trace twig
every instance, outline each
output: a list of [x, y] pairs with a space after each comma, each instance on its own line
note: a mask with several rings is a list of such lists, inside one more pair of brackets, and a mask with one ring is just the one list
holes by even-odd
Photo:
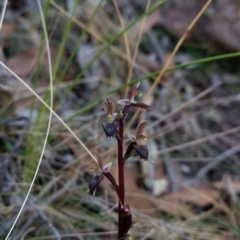
[[17, 215], [16, 213], [15, 215], [13, 215], [11, 219], [8, 221], [6, 221], [4, 225], [0, 226], [0, 235], [3, 235], [5, 231], [11, 227], [14, 222], [15, 219]]
[[[126, 51], [127, 63], [128, 74], [130, 74], [131, 70], [131, 62], [132, 56], [131, 58], [131, 53], [128, 37], [126, 32], [124, 32], [123, 35], [124, 43]], [[113, 4], [117, 13], [118, 19], [119, 19], [122, 30], [126, 29], [125, 28], [125, 24], [119, 8], [118, 4], [116, 0], [113, 0]], [[126, 87], [125, 93], [123, 96], [124, 99], [124, 95], [126, 95], [128, 89]], [[131, 77], [130, 75], [127, 79], [127, 82], [129, 82]]]
[[[89, 239], [100, 239], [98, 238], [96, 237], [102, 237], [101, 239], [109, 239], [109, 235], [113, 235], [115, 236], [117, 235], [117, 231], [109, 231], [107, 232], [100, 232], [94, 233], [96, 232], [77, 233], [63, 234], [61, 234], [61, 237], [64, 239], [75, 239], [75, 238], [84, 236], [85, 237], [91, 236], [94, 237]], [[39, 240], [54, 239], [54, 236], [48, 235], [50, 236], [38, 237], [37, 239]]]
[[232, 128], [225, 131], [220, 132], [215, 134], [213, 134], [209, 136], [203, 137], [189, 142], [181, 144], [168, 148], [158, 151], [157, 154], [161, 154], [168, 153], [179, 150], [186, 148], [195, 146], [196, 145], [201, 144], [205, 142], [214, 140], [223, 136], [235, 133], [240, 131], [240, 126], [238, 127]]
[[192, 186], [196, 184], [198, 181], [199, 180], [204, 178], [209, 171], [213, 169], [219, 164], [223, 161], [240, 151], [240, 144], [224, 152], [218, 156], [211, 162], [207, 164], [207, 165], [200, 169], [196, 176], [189, 182], [188, 181], [188, 185]]
[[154, 234], [156, 231], [156, 230], [157, 229], [153, 228], [142, 238], [140, 239], [143, 240], [151, 239], [151, 238]]
[[36, 211], [38, 215], [41, 219], [44, 223], [45, 222], [48, 227], [50, 233], [54, 235], [56, 240], [61, 240], [60, 234], [59, 233], [55, 227], [51, 222], [49, 219], [40, 208], [36, 207], [36, 205], [35, 205], [32, 203], [31, 203], [33, 207]]
[[62, 188], [57, 192], [48, 198], [45, 202], [45, 204], [49, 205], [50, 204], [57, 198], [61, 196], [65, 193], [70, 189], [70, 187], [76, 183], [76, 176], [73, 176], [64, 186], [63, 188]]
[[20, 239], [26, 230], [30, 227], [33, 222], [38, 216], [38, 215], [39, 214], [36, 213], [32, 214], [21, 228], [21, 229], [16, 230], [19, 232], [14, 236], [14, 233], [13, 236], [11, 238], [11, 240], [16, 240]]
[[[189, 33], [193, 28], [196, 23], [197, 22], [208, 7], [212, 1], [213, 0], [208, 0], [196, 16], [189, 25], [186, 30], [182, 36], [179, 40], [171, 54], [163, 66], [162, 70], [157, 77], [152, 85], [150, 89], [144, 98], [144, 102], [149, 98], [152, 93], [156, 88], [159, 83], [161, 83], [162, 78], [166, 72], [166, 71], [182, 44], [185, 40]], [[136, 118], [139, 113], [139, 109], [137, 109], [137, 110], [132, 118], [129, 123], [126, 129], [127, 129], [132, 125]]]
[[218, 82], [216, 83], [200, 93], [196, 96], [192, 98], [187, 102], [183, 104], [179, 107], [175, 109], [157, 121], [156, 121], [149, 126], [149, 127], [153, 127], [160, 124], [161, 122], [165, 121], [169, 118], [173, 116], [177, 113], [181, 112], [182, 110], [190, 106], [201, 98], [202, 98], [206, 95], [207, 95], [213, 91], [217, 88], [223, 83], [220, 82]]
[[[7, 180], [6, 179], [7, 168], [9, 165], [10, 161], [18, 149], [21, 145], [24, 139], [25, 135], [25, 131], [23, 131], [18, 137], [16, 142], [13, 148], [10, 153], [6, 154], [0, 162], [0, 192], [4, 191], [3, 190], [3, 188], [5, 188], [7, 184], [6, 183]], [[23, 127], [23, 130], [27, 130], [29, 126], [29, 122], [28, 119], [24, 118], [17, 118], [15, 119], [9, 120], [4, 123], [4, 125], [11, 126], [15, 120], [22, 120], [24, 119], [26, 122]]]
[[[173, 192], [177, 191], [179, 188], [179, 184], [182, 182], [177, 178], [179, 177], [177, 173], [175, 171], [173, 166], [172, 165], [171, 160], [168, 153], [164, 153], [163, 155], [163, 159], [166, 170], [170, 184], [170, 191]], [[161, 140], [161, 149], [165, 149], [166, 147], [165, 139], [164, 136]]]
[[[47, 226], [49, 230], [50, 234], [52, 234], [54, 235], [56, 240], [61, 240], [60, 234], [59, 233], [55, 227], [48, 218], [43, 211], [43, 210], [36, 206], [31, 198], [28, 198], [27, 203], [29, 205], [35, 210], [35, 212], [28, 220], [23, 226], [21, 230], [18, 230], [18, 231], [17, 235], [13, 236], [11, 240], [16, 239], [16, 240], [21, 238], [24, 232], [31, 224], [36, 217], [39, 217]], [[18, 189], [17, 185], [9, 174], [7, 174], [7, 178], [9, 182], [16, 186], [18, 192], [20, 192], [20, 189]], [[21, 202], [22, 200], [20, 197], [17, 198], [20, 199]], [[23, 199], [25, 199], [25, 196], [23, 196]], [[26, 207], [25, 210], [26, 212]]]
[[159, 225], [157, 226], [162, 226], [166, 228], [168, 231], [173, 233], [180, 237], [181, 239], [188, 240], [194, 240], [193, 238], [189, 237], [183, 233], [182, 233], [181, 229], [180, 231], [176, 226], [167, 226], [169, 225], [164, 222], [164, 221], [157, 219], [151, 218], [145, 215], [138, 212], [134, 212], [134, 215], [139, 216], [139, 217], [147, 219], [150, 222], [154, 222], [152, 223]]

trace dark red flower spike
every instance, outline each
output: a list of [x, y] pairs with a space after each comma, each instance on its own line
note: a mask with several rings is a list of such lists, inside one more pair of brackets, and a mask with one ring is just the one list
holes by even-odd
[[132, 106], [144, 109], [151, 109], [151, 107], [144, 103], [135, 101], [135, 97], [139, 97], [142, 95], [138, 90], [140, 83], [139, 81], [130, 88], [128, 94], [128, 98], [119, 100], [118, 103], [124, 105], [121, 111], [117, 120], [116, 121], [115, 105], [112, 101], [107, 98], [103, 105], [107, 117], [107, 121], [102, 124], [103, 129], [107, 137], [115, 137], [117, 141], [117, 153], [118, 175], [118, 185], [115, 180], [115, 179], [111, 173], [110, 169], [112, 162], [104, 165], [101, 156], [97, 153], [95, 153], [97, 164], [98, 173], [94, 175], [89, 184], [90, 193], [94, 196], [96, 189], [105, 176], [111, 183], [111, 185], [118, 197], [118, 239], [126, 239], [126, 236], [132, 224], [132, 214], [130, 211], [129, 205], [125, 203], [125, 191], [124, 168], [125, 161], [132, 155], [135, 154], [139, 155], [141, 160], [148, 160], [148, 149], [146, 143], [147, 138], [144, 134], [144, 131], [148, 123], [147, 121], [140, 123], [136, 129], [135, 135], [129, 135], [131, 142], [126, 149], [124, 156], [124, 124], [129, 111]]

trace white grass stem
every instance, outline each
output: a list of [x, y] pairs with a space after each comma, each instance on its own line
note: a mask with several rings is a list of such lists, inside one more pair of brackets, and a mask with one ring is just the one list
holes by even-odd
[[3, 6], [0, 20], [0, 30], [1, 30], [3, 22], [4, 16], [5, 16], [6, 8], [8, 0], [5, 0], [3, 4]]
[[[20, 216], [27, 201], [31, 191], [36, 178], [40, 167], [45, 150], [47, 144], [47, 140], [49, 135], [52, 117], [52, 111], [50, 111], [49, 118], [48, 126], [47, 128], [46, 135], [44, 141], [42, 150], [38, 164], [36, 169], [31, 183], [28, 191], [22, 205], [16, 218], [6, 237], [6, 239], [8, 239]], [[41, 18], [42, 22], [44, 35], [45, 37], [47, 54], [49, 67], [50, 90], [50, 109], [54, 108], [53, 107], [53, 80], [52, 73], [51, 54], [50, 52], [49, 41], [45, 22], [44, 21], [44, 16], [40, 0], [37, 0], [37, 2]], [[21, 79], [21, 82], [25, 84], [24, 85], [31, 89], [25, 82]], [[14, 73], [11, 71], [10, 71], [10, 72]]]
[[60, 122], [72, 135], [80, 144], [87, 152], [96, 163], [97, 163], [97, 161], [93, 154], [90, 151], [85, 145], [76, 135], [71, 129], [62, 119], [45, 101], [38, 95], [36, 91], [35, 91], [29, 86], [17, 75], [9, 68], [2, 62], [0, 60], [0, 64], [7, 70], [23, 84], [38, 100], [57, 118]]

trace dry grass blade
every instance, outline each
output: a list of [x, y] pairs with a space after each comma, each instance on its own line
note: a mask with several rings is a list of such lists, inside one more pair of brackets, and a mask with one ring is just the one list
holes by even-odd
[[[113, 52], [125, 60], [128, 61], [128, 57], [122, 50], [117, 47], [113, 45], [111, 45], [110, 48]], [[104, 44], [107, 44], [107, 42], [93, 29], [90, 28], [87, 30], [89, 34], [90, 34], [99, 41]], [[70, 17], [70, 14], [66, 11], [59, 5], [54, 1], [52, 0], [50, 1], [53, 6], [66, 16]], [[85, 28], [85, 24], [79, 20], [74, 18], [73, 17], [73, 22], [77, 24], [79, 26], [84, 29]], [[147, 73], [144, 67], [135, 62], [134, 61], [134, 66], [135, 66], [145, 73]]]
[[[128, 84], [132, 78], [133, 68], [134, 67], [137, 55], [138, 49], [141, 39], [143, 32], [146, 19], [146, 16], [141, 22], [141, 24], [138, 38], [137, 40], [135, 49], [133, 53], [133, 57], [131, 59], [131, 55], [130, 53], [130, 58], [128, 62], [128, 73], [126, 83]], [[129, 87], [126, 87], [123, 95], [122, 98], [125, 98], [129, 89]], [[149, 8], [151, 3], [151, 0], [148, 0], [146, 7], [146, 11], [148, 11]]]
[[238, 145], [234, 147], [230, 149], [229, 149], [218, 156], [205, 166], [199, 170], [199, 171], [192, 181], [191, 180], [190, 185], [194, 185], [199, 180], [203, 179], [209, 171], [213, 169], [219, 164], [223, 161], [235, 154], [239, 152], [240, 150], [240, 145]]
[[[143, 102], [144, 101], [147, 101], [150, 96], [157, 85], [161, 82], [162, 78], [170, 64], [175, 55], [186, 38], [189, 33], [192, 29], [196, 23], [205, 11], [212, 1], [213, 0], [208, 0], [206, 4], [203, 7], [198, 14], [193, 20], [188, 27], [183, 35], [179, 40], [173, 51], [170, 56], [169, 56], [160, 73], [155, 80], [150, 89], [144, 98]], [[132, 125], [136, 118], [136, 117], [139, 113], [139, 109], [137, 109], [137, 110], [129, 123], [127, 129]]]
[[[131, 54], [128, 38], [127, 34], [125, 31], [123, 35], [126, 52], [127, 60], [127, 68], [129, 73], [130, 73], [131, 65], [131, 58], [132, 60]], [[113, 3], [117, 13], [118, 19], [119, 19], [122, 30], [125, 29], [125, 26], [123, 18], [120, 12], [120, 10], [118, 4], [116, 0], [113, 0]], [[125, 93], [124, 95], [126, 95]]]
[[[38, 164], [36, 169], [31, 183], [21, 207], [17, 216], [6, 237], [6, 239], [8, 239], [20, 216], [27, 201], [38, 173], [42, 160], [43, 156], [47, 143], [48, 135], [49, 135], [52, 117], [52, 112], [51, 110], [49, 117], [48, 125], [47, 127], [46, 134], [43, 145], [42, 150]], [[41, 5], [40, 1], [39, 0], [37, 1], [41, 18], [46, 42], [47, 53], [48, 57], [49, 70], [50, 88], [50, 104], [49, 108], [52, 109], [53, 107], [53, 83], [52, 72], [51, 57], [49, 43], [46, 26], [44, 20], [44, 16]], [[24, 85], [26, 85], [31, 89], [27, 84]], [[3, 64], [1, 61], [0, 63]], [[6, 67], [5, 65], [2, 66]], [[23, 82], [25, 81], [20, 80]], [[9, 68], [8, 71], [10, 70]]]
[[2, 28], [2, 26], [5, 14], [6, 10], [6, 8], [8, 0], [4, 0], [3, 4], [2, 13], [1, 11], [0, 25], [0, 31]]
[[94, 156], [85, 145], [76, 135], [70, 128], [62, 119], [45, 101], [30, 87], [20, 78], [5, 65], [4, 63], [0, 62], [1, 65], [6, 69], [15, 77], [27, 88], [28, 88], [31, 93], [54, 115], [61, 123], [80, 144], [88, 153], [92, 158], [96, 163], [97, 161]]
[[[239, 71], [235, 57], [240, 57], [237, 48], [227, 55], [224, 46], [233, 43], [232, 39], [221, 45], [222, 35], [240, 34], [239, 22], [237, 18], [238, 0], [233, 0], [227, 4], [225, 0], [209, 0], [191, 1], [173, 0], [141, 1], [135, 0], [89, 1], [69, 0], [55, 1], [2, 0], [0, 14], [0, 96], [0, 149], [0, 238], [10, 237], [15, 240], [26, 239], [114, 239], [128, 233], [128, 239], [163, 239], [176, 240], [181, 239], [222, 240], [239, 238], [239, 171], [240, 144]], [[211, 35], [220, 22], [221, 36]], [[45, 24], [43, 28], [43, 13], [39, 14], [38, 5], [43, 5]], [[50, 51], [54, 71], [45, 50]], [[144, 109], [135, 121], [138, 107]], [[49, 76], [53, 75], [54, 83], [49, 85]], [[149, 124], [145, 132], [143, 123], [147, 120]], [[140, 99], [142, 92], [147, 92], [145, 99]], [[124, 97], [133, 83], [132, 92]], [[109, 99], [109, 103], [104, 106], [103, 99]], [[140, 82], [139, 92], [136, 88]], [[94, 202], [91, 195], [94, 191]], [[124, 101], [116, 101], [122, 97]]]
[[204, 137], [198, 139], [185, 143], [171, 147], [158, 151], [158, 154], [170, 153], [171, 152], [184, 149], [190, 147], [192, 147], [196, 145], [201, 144], [205, 142], [214, 140], [223, 136], [236, 133], [240, 131], [240, 127], [237, 127], [229, 129], [225, 131], [224, 131], [214, 134]]
[[200, 93], [196, 96], [192, 98], [187, 102], [183, 104], [178, 108], [175, 109], [150, 125], [149, 127], [153, 127], [157, 125], [162, 122], [167, 120], [176, 114], [195, 103], [196, 102], [200, 99], [207, 95], [213, 91], [221, 85], [221, 82], [218, 82], [213, 85]]

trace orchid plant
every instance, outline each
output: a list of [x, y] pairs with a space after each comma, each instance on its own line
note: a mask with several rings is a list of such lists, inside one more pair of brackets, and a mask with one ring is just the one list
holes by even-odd
[[108, 97], [104, 103], [104, 109], [106, 113], [107, 118], [107, 122], [101, 124], [103, 128], [106, 137], [113, 138], [117, 139], [118, 148], [117, 152], [118, 158], [118, 184], [114, 177], [110, 172], [111, 162], [103, 166], [103, 161], [99, 153], [95, 152], [94, 154], [97, 161], [96, 172], [91, 179], [89, 183], [89, 192], [94, 196], [97, 188], [102, 180], [106, 177], [110, 182], [112, 186], [118, 197], [118, 239], [124, 239], [126, 236], [132, 224], [132, 214], [129, 205], [125, 203], [125, 194], [124, 171], [124, 165], [127, 159], [136, 153], [139, 156], [140, 160], [147, 161], [148, 159], [148, 149], [146, 143], [147, 138], [144, 134], [144, 131], [148, 123], [147, 121], [142, 122], [137, 126], [135, 135], [129, 134], [128, 135], [131, 141], [126, 149], [125, 154], [123, 147], [124, 131], [125, 121], [128, 113], [131, 107], [136, 107], [144, 109], [151, 109], [151, 107], [144, 103], [135, 101], [135, 97], [142, 96], [138, 89], [140, 82], [138, 82], [131, 87], [128, 95], [128, 99], [122, 99], [117, 101], [117, 103], [123, 105], [123, 106], [118, 118], [117, 117], [116, 109], [114, 101], [113, 103]]

